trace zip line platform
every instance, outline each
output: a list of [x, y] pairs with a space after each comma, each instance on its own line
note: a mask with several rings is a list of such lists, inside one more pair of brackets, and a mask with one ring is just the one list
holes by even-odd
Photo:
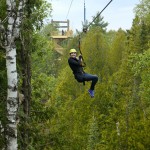
[[[51, 38], [54, 43], [54, 50], [58, 52], [59, 54], [63, 55], [64, 49], [62, 46], [66, 40], [72, 37], [73, 35], [73, 31], [69, 29], [69, 20], [65, 21], [55, 21], [52, 19], [51, 21], [52, 25], [56, 28], [62, 29], [61, 31], [59, 30], [53, 32], [52, 30], [51, 34]], [[66, 30], [63, 29], [66, 28]], [[67, 25], [64, 25], [65, 24]]]

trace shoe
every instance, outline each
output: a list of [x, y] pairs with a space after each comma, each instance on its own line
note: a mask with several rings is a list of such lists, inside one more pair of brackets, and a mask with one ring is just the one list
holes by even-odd
[[88, 91], [92, 99], [94, 96], [94, 90], [89, 89]]

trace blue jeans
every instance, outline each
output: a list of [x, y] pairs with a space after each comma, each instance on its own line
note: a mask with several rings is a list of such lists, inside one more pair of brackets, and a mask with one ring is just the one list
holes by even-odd
[[84, 78], [83, 77], [84, 81], [92, 81], [90, 89], [93, 90], [94, 90], [96, 84], [98, 80], [98, 76], [86, 73], [83, 74]]

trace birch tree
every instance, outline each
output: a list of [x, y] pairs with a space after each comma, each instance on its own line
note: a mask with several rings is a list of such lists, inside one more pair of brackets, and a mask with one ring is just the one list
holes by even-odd
[[[7, 16], [3, 22], [0, 18], [0, 25], [1, 37], [1, 41], [5, 41], [3, 42], [1, 42], [1, 47], [3, 47], [6, 51], [6, 57], [7, 77], [7, 82], [8, 86], [7, 91], [7, 120], [6, 135], [6, 139], [7, 143], [6, 148], [8, 150], [17, 150], [18, 146], [17, 141], [17, 118], [18, 102], [18, 98], [17, 81], [18, 83], [17, 76], [16, 57], [16, 47], [15, 40], [19, 37], [20, 27], [22, 21], [23, 15], [23, 9], [25, 5], [25, 0], [18, 0], [20, 1], [14, 0], [6, 0], [7, 12]], [[7, 25], [4, 25], [4, 23], [7, 19]]]

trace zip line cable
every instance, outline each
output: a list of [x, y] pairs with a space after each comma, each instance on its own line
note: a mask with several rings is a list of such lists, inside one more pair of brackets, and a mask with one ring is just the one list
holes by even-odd
[[70, 9], [72, 5], [73, 0], [72, 0], [69, 7], [68, 12], [66, 16], [66, 20], [67, 20], [70, 10]]
[[87, 27], [88, 29], [90, 25], [91, 27], [91, 25], [102, 13], [110, 4], [113, 0], [110, 0], [108, 4], [100, 11], [102, 12], [99, 12], [97, 16], [93, 19], [91, 23], [89, 23], [89, 25]]

